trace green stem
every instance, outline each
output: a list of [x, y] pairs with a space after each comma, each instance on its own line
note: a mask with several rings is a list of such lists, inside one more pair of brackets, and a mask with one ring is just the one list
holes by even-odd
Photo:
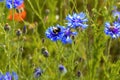
[[108, 60], [110, 56], [109, 57], [111, 45], [112, 40], [111, 37], [108, 44], [107, 55], [107, 60]]
[[[44, 25], [44, 22], [42, 18], [38, 12], [36, 11], [34, 7], [30, 1], [31, 0], [28, 0], [28, 2], [30, 5], [35, 14], [36, 14], [41, 21], [43, 25], [43, 28], [46, 29]], [[39, 11], [40, 11], [40, 10], [39, 9]]]

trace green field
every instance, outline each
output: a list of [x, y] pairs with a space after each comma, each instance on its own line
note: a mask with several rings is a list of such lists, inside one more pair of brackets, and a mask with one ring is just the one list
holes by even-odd
[[[114, 27], [113, 22], [117, 21], [118, 23], [118, 28], [120, 21], [118, 20], [117, 20], [120, 16], [114, 17], [112, 11], [114, 11], [116, 6], [118, 11], [120, 11], [120, 0], [24, 0], [26, 14], [26, 18], [22, 21], [11, 20], [7, 19], [10, 12], [11, 10], [13, 15], [17, 12], [15, 8], [9, 9], [6, 6], [6, 2], [8, 0], [6, 0], [2, 2], [0, 2], [0, 73], [4, 74], [5, 76], [6, 72], [8, 72], [12, 73], [13, 71], [17, 73], [18, 77], [18, 80], [120, 80], [120, 40], [119, 35], [117, 38], [113, 38], [109, 35], [106, 35], [104, 31], [106, 22], [110, 22], [111, 25], [110, 30], [113, 31]], [[58, 24], [67, 27], [67, 22], [66, 17], [75, 13], [78, 14], [82, 12], [83, 12], [85, 13], [88, 20], [86, 23], [88, 25], [87, 28], [83, 29], [71, 29], [72, 31], [76, 31], [77, 35], [73, 37], [74, 36], [69, 37], [73, 39], [71, 43], [64, 44], [60, 40], [56, 41], [53, 41], [46, 37], [46, 33], [45, 35], [47, 29]], [[36, 68], [40, 68], [42, 72], [37, 76], [39, 77], [35, 77], [35, 70]], [[63, 69], [61, 72], [59, 66], [62, 65], [66, 68], [66, 73]], [[120, 28], [116, 30], [120, 33]], [[10, 80], [12, 79], [5, 79], [6, 80]], [[13, 79], [12, 80], [16, 80], [17, 79]], [[114, 33], [116, 34], [116, 32], [113, 32]], [[1, 79], [0, 80], [5, 80]]]

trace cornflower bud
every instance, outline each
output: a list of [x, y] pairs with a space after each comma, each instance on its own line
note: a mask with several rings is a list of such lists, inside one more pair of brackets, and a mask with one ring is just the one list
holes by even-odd
[[4, 27], [4, 28], [5, 31], [9, 31], [10, 29], [10, 27], [8, 23], [6, 23]]
[[16, 32], [16, 35], [19, 37], [22, 33], [20, 29], [19, 28]]

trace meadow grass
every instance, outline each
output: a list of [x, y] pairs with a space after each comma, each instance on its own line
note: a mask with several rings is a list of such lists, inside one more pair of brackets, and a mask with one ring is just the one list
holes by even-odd
[[[25, 20], [22, 22], [18, 22], [13, 20], [11, 21], [7, 19], [8, 13], [9, 15], [9, 9], [6, 8], [5, 3], [6, 2], [0, 2], [0, 72], [3, 73], [15, 71], [18, 75], [19, 76], [19, 80], [120, 80], [120, 59], [119, 61], [120, 49], [119, 45], [120, 43], [120, 39], [113, 39], [109, 36], [107, 36], [104, 32], [105, 22], [108, 21], [112, 22], [114, 20], [113, 19], [111, 11], [112, 11], [114, 6], [120, 6], [120, 4], [119, 0], [24, 0], [25, 2], [25, 8], [27, 12], [27, 16]], [[66, 21], [65, 19], [68, 14], [76, 13], [80, 13], [81, 12], [85, 12], [88, 18], [88, 28], [82, 31], [78, 31], [78, 35], [74, 39], [72, 44], [64, 44], [59, 41], [55, 42], [51, 41], [50, 39], [46, 38], [45, 33], [46, 29], [57, 24], [63, 25], [65, 26]], [[40, 67], [43, 71], [43, 72], [41, 76], [37, 78], [34, 77], [34, 69]], [[22, 31], [24, 24], [27, 28], [27, 32], [26, 34], [22, 33], [20, 36], [16, 35], [16, 32], [19, 28]], [[63, 75], [59, 70], [58, 66], [60, 65], [58, 64], [63, 64], [66, 68], [67, 69], [67, 73]], [[47, 57], [44, 56], [41, 51], [42, 48], [46, 48], [49, 53], [49, 56]], [[7, 22], [11, 27], [9, 31], [4, 31], [4, 27]], [[59, 20], [55, 18], [59, 16]], [[80, 77], [78, 73], [78, 72], [80, 72]], [[13, 12], [15, 11], [13, 8]], [[34, 23], [37, 22], [37, 24]]]

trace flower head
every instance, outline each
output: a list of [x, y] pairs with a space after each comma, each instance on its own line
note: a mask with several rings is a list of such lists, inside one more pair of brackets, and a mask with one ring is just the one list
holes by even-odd
[[7, 72], [4, 77], [5, 80], [12, 80], [12, 77], [10, 73], [8, 72]]
[[22, 31], [25, 35], [27, 32], [27, 27], [25, 25], [22, 30]]
[[55, 27], [51, 27], [47, 29], [45, 33], [47, 37], [48, 38], [53, 41], [61, 40], [61, 39], [64, 34], [64, 29], [66, 29], [62, 26], [58, 25]]
[[113, 17], [118, 19], [119, 21], [120, 19], [120, 12], [118, 11], [113, 11]]
[[16, 35], [19, 37], [22, 33], [22, 32], [19, 28], [16, 32]]
[[67, 69], [61, 64], [59, 66], [59, 71], [63, 73], [63, 74], [67, 73]]
[[6, 6], [8, 9], [15, 8], [21, 5], [24, 1], [25, 0], [6, 0]]
[[37, 68], [34, 70], [34, 74], [35, 78], [37, 78], [42, 75], [43, 71], [39, 68]]
[[111, 26], [109, 22], [106, 22], [105, 24], [105, 28], [104, 32], [108, 35], [109, 35], [113, 38], [117, 38], [120, 37], [120, 23], [116, 22], [114, 22]]
[[10, 30], [10, 26], [7, 22], [4, 27], [5, 32], [6, 31], [9, 31]]
[[68, 21], [67, 25], [69, 25], [67, 26], [73, 28], [82, 27], [84, 30], [88, 25], [85, 23], [89, 20], [86, 18], [86, 14], [82, 12], [78, 14], [74, 13], [73, 15], [68, 15], [66, 18], [67, 22]]
[[70, 28], [66, 27], [68, 28], [66, 28], [62, 26], [58, 25], [55, 27], [51, 27], [47, 29], [49, 30], [46, 30], [46, 34], [47, 38], [51, 39], [53, 41], [57, 41], [58, 40], [63, 41], [61, 42], [65, 44], [68, 43], [72, 43], [71, 35], [72, 36], [74, 36], [78, 33], [76, 32], [72, 32]]
[[45, 56], [43, 57], [48, 57], [49, 55], [49, 54], [48, 50], [43, 47], [41, 50], [41, 53]]
[[12, 78], [13, 76], [14, 80], [18, 80], [18, 76], [17, 73], [13, 72], [12, 73]]
[[64, 32], [64, 34], [61, 40], [62, 42], [62, 43], [66, 44], [67, 43], [72, 43], [72, 41], [71, 36], [75, 36], [77, 33], [78, 32], [73, 32], [69, 29], [71, 28], [66, 28]]
[[3, 78], [0, 78], [0, 80], [2, 79], [3, 80], [14, 80], [12, 79], [17, 80], [18, 80], [18, 75], [14, 72], [12, 72], [12, 74], [9, 72], [6, 73], [6, 74], [1, 77]]
[[77, 76], [80, 77], [81, 76], [81, 72], [79, 71], [77, 71]]
[[4, 2], [4, 0], [0, 0], [0, 2]]
[[116, 6], [115, 6], [113, 11], [112, 12], [114, 18], [116, 19], [116, 17], [119, 22], [120, 20], [120, 11], [118, 11]]
[[0, 80], [3, 80], [4, 78], [4, 76], [1, 72], [0, 74]]

